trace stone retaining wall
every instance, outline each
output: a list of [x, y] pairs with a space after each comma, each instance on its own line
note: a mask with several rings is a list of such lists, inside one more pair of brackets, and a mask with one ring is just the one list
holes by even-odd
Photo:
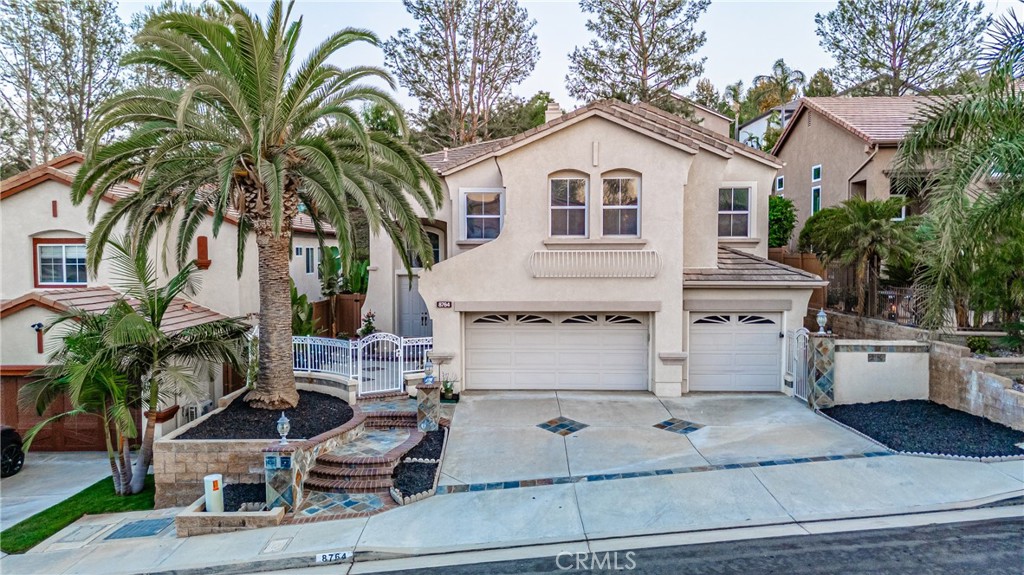
[[924, 341], [929, 339], [929, 334], [927, 330], [900, 325], [895, 323], [877, 319], [845, 314], [829, 310], [827, 329], [831, 330], [837, 337], [849, 339], [898, 340], [913, 340]]
[[199, 499], [188, 508], [175, 516], [175, 522], [176, 536], [180, 538], [200, 535], [235, 532], [240, 530], [273, 527], [280, 525], [284, 517], [285, 512], [284, 508], [272, 509], [268, 511], [250, 512], [206, 513], [204, 499]]

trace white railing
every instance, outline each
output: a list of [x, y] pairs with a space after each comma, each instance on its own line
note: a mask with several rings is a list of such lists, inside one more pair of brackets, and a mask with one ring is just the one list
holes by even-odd
[[662, 266], [661, 256], [655, 251], [649, 250], [543, 250], [534, 252], [530, 258], [529, 264], [534, 277], [539, 278], [651, 278], [656, 277]]
[[[293, 336], [293, 369], [297, 372], [333, 374], [357, 380], [359, 384], [359, 395], [404, 391], [406, 373], [421, 371], [433, 344], [432, 337], [405, 338], [389, 333], [379, 332], [358, 340], [353, 340], [303, 336]], [[257, 326], [249, 334], [247, 344], [250, 357], [254, 359], [257, 353], [256, 346], [259, 331]], [[256, 373], [253, 365], [249, 367], [247, 375], [247, 384], [252, 385], [251, 375]]]

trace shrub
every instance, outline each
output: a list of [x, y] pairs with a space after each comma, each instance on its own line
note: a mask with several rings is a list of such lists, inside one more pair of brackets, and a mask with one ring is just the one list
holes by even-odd
[[989, 338], [982, 336], [969, 336], [966, 341], [968, 347], [972, 353], [983, 355], [986, 355], [991, 352], [991, 342]]
[[769, 247], [783, 247], [788, 244], [795, 228], [796, 216], [795, 208], [792, 200], [781, 196], [771, 195], [769, 199]]

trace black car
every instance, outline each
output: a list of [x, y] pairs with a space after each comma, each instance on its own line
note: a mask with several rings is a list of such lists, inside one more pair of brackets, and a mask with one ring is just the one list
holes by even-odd
[[22, 438], [14, 428], [4, 426], [0, 431], [0, 463], [0, 477], [8, 477], [17, 474], [22, 468], [24, 461], [24, 453], [22, 449]]

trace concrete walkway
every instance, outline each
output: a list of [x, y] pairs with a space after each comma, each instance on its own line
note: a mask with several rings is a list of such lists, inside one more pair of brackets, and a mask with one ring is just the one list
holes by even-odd
[[110, 468], [106, 452], [70, 452], [66, 453], [28, 452], [22, 471], [14, 476], [0, 480], [0, 529], [5, 529], [68, 498], [110, 474]]

